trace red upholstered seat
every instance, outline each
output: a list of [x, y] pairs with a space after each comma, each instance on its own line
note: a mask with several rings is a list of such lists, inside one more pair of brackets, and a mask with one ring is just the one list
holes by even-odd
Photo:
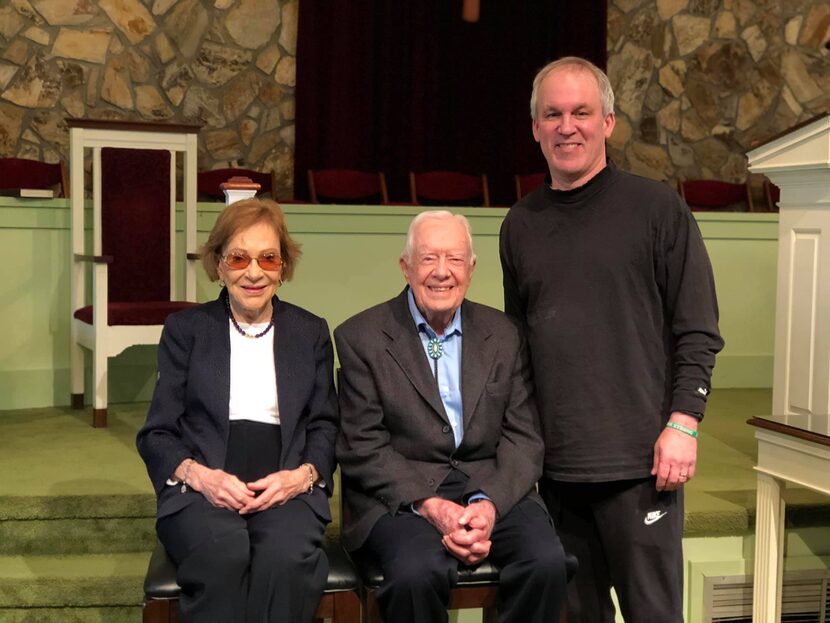
[[768, 211], [773, 212], [779, 212], [779, 204], [781, 193], [780, 188], [776, 185], [772, 183], [769, 179], [765, 178], [764, 181], [764, 193]]
[[420, 173], [410, 172], [410, 189], [412, 202], [417, 205], [446, 205], [489, 206], [489, 189], [486, 175], [473, 175], [450, 171], [428, 171]]
[[[184, 301], [150, 301], [146, 302], [119, 302], [107, 304], [108, 316], [108, 325], [127, 325], [131, 326], [144, 325], [162, 325], [168, 315], [179, 310], [196, 305], [196, 303]], [[91, 305], [74, 311], [73, 317], [92, 325], [93, 309]]]
[[349, 169], [323, 169], [319, 170], [308, 170], [308, 180], [311, 203], [344, 203], [389, 204], [385, 175], [381, 172], [367, 172]]
[[739, 184], [716, 180], [686, 180], [678, 183], [678, 190], [692, 211], [708, 211], [712, 210], [731, 211], [752, 211], [752, 203], [750, 190], [747, 183]]
[[48, 189], [57, 188], [56, 196], [66, 197], [68, 185], [65, 168], [62, 162], [52, 164], [29, 159], [13, 158], [0, 158], [0, 190], [4, 191], [28, 188], [35, 189]]
[[531, 174], [515, 175], [514, 178], [516, 193], [516, 197], [517, 201], [531, 192], [545, 182], [546, 173], [529, 173]]

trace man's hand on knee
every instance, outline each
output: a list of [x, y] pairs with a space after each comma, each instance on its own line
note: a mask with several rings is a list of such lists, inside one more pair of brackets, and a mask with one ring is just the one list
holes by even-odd
[[451, 501], [438, 497], [431, 497], [423, 500], [415, 505], [415, 510], [439, 531], [443, 536], [459, 528], [459, 518], [464, 514], [465, 508]]

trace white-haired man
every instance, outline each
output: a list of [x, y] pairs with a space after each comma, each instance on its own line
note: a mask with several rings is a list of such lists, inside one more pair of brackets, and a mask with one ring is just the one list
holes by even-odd
[[611, 623], [615, 619], [609, 588], [614, 587], [626, 622], [682, 623], [682, 570], [683, 485], [695, 475], [697, 426], [703, 415], [716, 353], [722, 348], [711, 266], [696, 222], [682, 200], [668, 185], [621, 172], [607, 159], [605, 141], [614, 130], [614, 95], [606, 74], [585, 59], [566, 57], [544, 67], [535, 77], [531, 99], [532, 129], [551, 173], [545, 184], [513, 206], [502, 225], [500, 244], [506, 312], [523, 322], [532, 358], [537, 401], [546, 449], [541, 491], [567, 552], [579, 558], [580, 570], [568, 590], [568, 623]]
[[550, 518], [533, 486], [541, 473], [543, 447], [529, 381], [527, 354], [518, 327], [501, 312], [464, 299], [476, 265], [469, 225], [465, 217], [440, 211], [420, 213], [413, 221], [399, 262], [408, 286], [399, 296], [354, 316], [334, 331], [342, 375], [340, 387], [341, 432], [337, 445], [345, 507], [342, 539], [349, 550], [359, 549], [376, 560], [385, 576], [377, 595], [385, 621], [430, 623], [446, 621], [450, 590], [457, 580], [458, 563], [474, 565], [488, 557], [500, 568], [500, 621], [518, 623], [557, 622], [566, 584], [564, 554]]

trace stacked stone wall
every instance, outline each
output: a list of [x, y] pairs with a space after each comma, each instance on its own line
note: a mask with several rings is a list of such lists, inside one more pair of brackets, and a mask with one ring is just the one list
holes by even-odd
[[0, 156], [16, 156], [55, 162], [68, 156], [68, 133], [65, 117], [204, 123], [199, 142], [199, 169], [239, 166], [277, 172], [279, 196], [289, 197], [293, 195], [294, 99], [298, 0], [1, 0], [0, 5]]
[[741, 182], [747, 178], [745, 152], [800, 122], [830, 110], [830, 53], [825, 46], [830, 36], [830, 2], [811, 0], [610, 0], [608, 7], [608, 73], [616, 94], [617, 125], [609, 143], [611, 155], [624, 168], [642, 175], [665, 180], [702, 178]]
[[[237, 166], [277, 171], [278, 195], [292, 197], [293, 174], [296, 47], [298, 0], [1, 0], [0, 5], [0, 156], [17, 156], [54, 162], [68, 155], [66, 117], [203, 123], [198, 158], [200, 169]], [[746, 177], [745, 152], [757, 143], [830, 108], [830, 57], [825, 45], [830, 37], [830, 2], [817, 0], [608, 0], [608, 72], [617, 95], [617, 127], [609, 142], [611, 154], [623, 168], [658, 179], [707, 178], [741, 181]]]

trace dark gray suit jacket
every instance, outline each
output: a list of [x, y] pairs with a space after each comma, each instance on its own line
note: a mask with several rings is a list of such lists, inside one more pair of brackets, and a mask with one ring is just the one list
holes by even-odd
[[[179, 487], [166, 485], [166, 481], [185, 458], [191, 457], [213, 469], [224, 468], [229, 430], [230, 357], [229, 324], [222, 292], [219, 299], [172, 314], [165, 323], [158, 351], [158, 377], [146, 422], [137, 435], [137, 447], [144, 460], [158, 498], [157, 517], [163, 517], [183, 508], [202, 494], [189, 490], [182, 494]], [[314, 494], [300, 496], [323, 520], [330, 520], [328, 499], [333, 489], [332, 475], [335, 467], [334, 446], [337, 430], [337, 401], [333, 383], [333, 352], [327, 324], [323, 319], [274, 297], [275, 315], [274, 350], [282, 447], [280, 469], [293, 469], [305, 462], [314, 463], [327, 487], [315, 489]]]
[[467, 494], [481, 490], [493, 500], [499, 515], [504, 515], [522, 498], [531, 493], [542, 469], [543, 446], [530, 382], [527, 352], [517, 327], [500, 311], [465, 300], [462, 305], [462, 354], [461, 377], [464, 435], [460, 448], [455, 448], [453, 435], [430, 365], [407, 304], [406, 290], [398, 297], [358, 314], [338, 327], [334, 334], [341, 369], [340, 388], [341, 431], [337, 443], [337, 456], [341, 466], [344, 503], [343, 542], [350, 551], [362, 545], [376, 521], [385, 513], [395, 514], [401, 507], [433, 495], [453, 466], [469, 476]]

